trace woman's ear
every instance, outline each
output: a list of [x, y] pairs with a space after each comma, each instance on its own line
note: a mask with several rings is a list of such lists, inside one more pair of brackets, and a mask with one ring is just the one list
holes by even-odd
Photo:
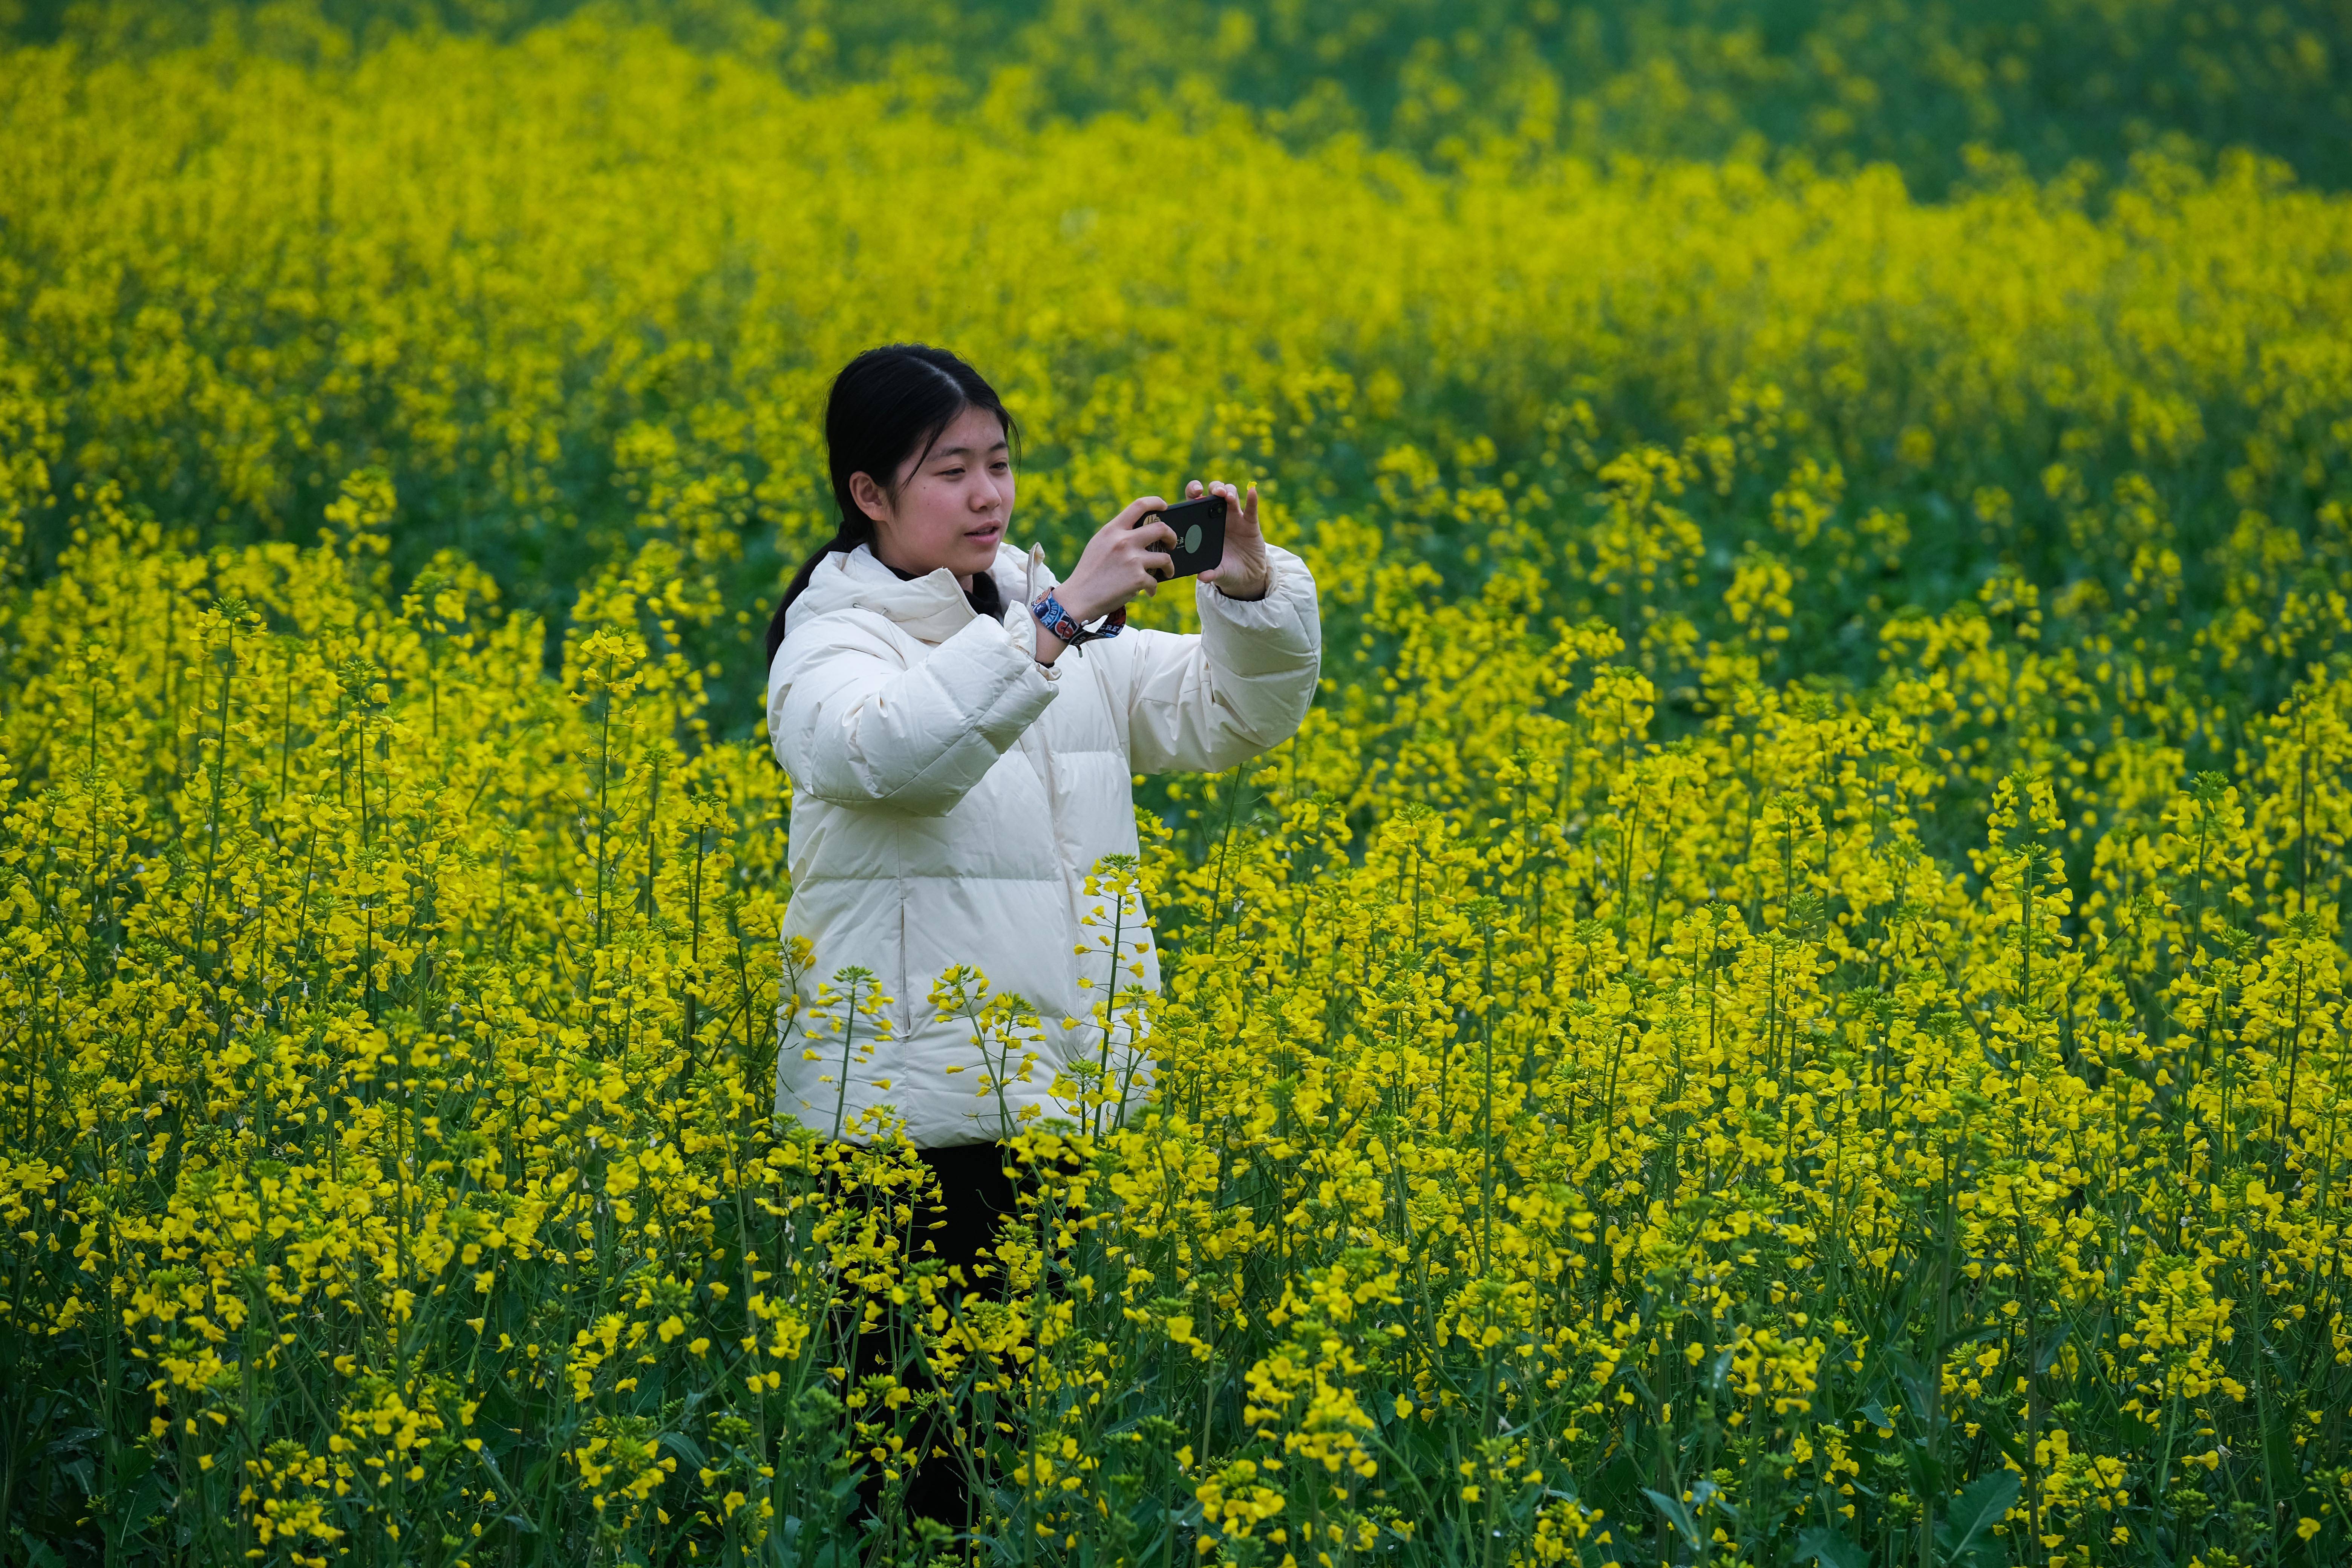
[[889, 520], [890, 508], [888, 499], [876, 481], [866, 472], [859, 471], [852, 474], [849, 481], [852, 499], [871, 521], [878, 523]]

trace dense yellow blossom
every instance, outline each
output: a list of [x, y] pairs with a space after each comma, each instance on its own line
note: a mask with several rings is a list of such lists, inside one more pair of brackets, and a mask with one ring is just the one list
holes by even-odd
[[[1215, 110], [1070, 126], [932, 114], [917, 75], [824, 96], [593, 17], [509, 44], [408, 37], [332, 69], [205, 50], [135, 64], [19, 51], [0, 86], [0, 543], [7, 550], [0, 784], [0, 1509], [43, 1552], [201, 1562], [918, 1561], [898, 1494], [915, 1444], [952, 1440], [985, 1479], [973, 1552], [1031, 1563], [2331, 1562], [2346, 1552], [2352, 1341], [2343, 1292], [2352, 1092], [2342, 910], [2352, 829], [2352, 206], [2243, 158], [2206, 175], [2153, 158], [2105, 198], [2014, 180], [1924, 205], [1888, 174], [1470, 160], [1444, 175], [1345, 139], [1300, 155]], [[1122, 952], [1139, 890], [1169, 952], [1167, 994], [1104, 996], [1101, 1048], [1023, 1140], [1041, 1190], [997, 1253], [1002, 1298], [958, 1298], [925, 1250], [919, 1163], [898, 1144], [813, 1139], [771, 1115], [780, 1049], [887, 1078], [890, 997], [861, 969], [787, 1003], [788, 801], [735, 669], [753, 595], [819, 525], [813, 410], [836, 363], [881, 335], [948, 338], [1001, 379], [1033, 437], [1021, 507], [1053, 539], [1194, 467], [1261, 469], [1327, 594], [1327, 687], [1297, 738], [1244, 770], [1160, 786], [1141, 858], [1096, 868], [1099, 943]], [[1035, 1018], [963, 969], [912, 980], [971, 1026], [974, 1096], [1042, 1070]], [[856, 1376], [857, 1336], [887, 1342], [897, 1374]], [[1147, 1026], [1160, 1080], [1135, 1094], [1131, 1047]]]

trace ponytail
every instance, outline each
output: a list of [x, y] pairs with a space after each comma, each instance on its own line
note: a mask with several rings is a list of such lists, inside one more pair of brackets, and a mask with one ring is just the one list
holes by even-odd
[[853, 359], [834, 380], [826, 403], [825, 426], [829, 474], [840, 520], [833, 537], [809, 554], [792, 579], [773, 614], [766, 635], [764, 677], [784, 639], [788, 609], [805, 589], [815, 569], [829, 556], [874, 542], [876, 522], [855, 502], [850, 483], [856, 473], [866, 473], [887, 493], [895, 494], [898, 474], [911, 456], [919, 464], [945, 429], [969, 407], [984, 408], [1001, 420], [1009, 442], [1018, 446], [1017, 426], [997, 393], [971, 365], [950, 352], [925, 345], [901, 343], [870, 349]]
[[766, 633], [764, 669], [771, 668], [785, 637], [788, 608], [806, 587], [814, 571], [829, 554], [852, 552], [861, 545], [872, 545], [875, 535], [873, 521], [858, 510], [856, 519], [843, 518], [833, 536], [811, 552], [803, 561], [783, 594], [772, 616]]

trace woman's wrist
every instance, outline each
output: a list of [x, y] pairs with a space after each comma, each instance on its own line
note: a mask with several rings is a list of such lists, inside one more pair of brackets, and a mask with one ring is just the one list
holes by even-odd
[[1090, 622], [1108, 613], [1111, 605], [1099, 603], [1084, 578], [1074, 575], [1073, 580], [1060, 584], [1052, 590], [1052, 595], [1067, 613], [1081, 623]]
[[1090, 601], [1064, 584], [1049, 590], [1027, 606], [1034, 625], [1035, 657], [1041, 665], [1051, 667], [1064, 649], [1097, 637], [1117, 635], [1118, 626], [1107, 626], [1097, 632], [1086, 630], [1086, 622], [1097, 618], [1087, 607], [1073, 607], [1068, 599], [1077, 597], [1080, 606], [1090, 606]]
[[1051, 630], [1033, 614], [1033, 622], [1034, 634], [1034, 657], [1038, 665], [1052, 668], [1059, 657], [1070, 645]]

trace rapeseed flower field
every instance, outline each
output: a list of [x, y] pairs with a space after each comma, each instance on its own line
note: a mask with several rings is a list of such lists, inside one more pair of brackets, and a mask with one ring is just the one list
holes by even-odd
[[[1589, 157], [1497, 134], [1432, 160], [1352, 132], [1311, 143], [1209, 93], [1093, 119], [1036, 114], [1018, 72], [961, 98], [921, 59], [832, 88], [600, 11], [501, 38], [420, 26], [339, 54], [288, 8], [301, 49], [235, 30], [156, 50], [23, 45], [0, 68], [0, 1527], [10, 1563], [1018, 1563], [2326, 1564], [2352, 1556], [2352, 1025], [2345, 1001], [2352, 809], [2352, 203], [2254, 153], [2158, 148], [2037, 179], [1991, 152], [1934, 202], [1885, 163]], [[1148, 1020], [1162, 1070], [1149, 1099], [1077, 1069], [1023, 1141], [1039, 1191], [1003, 1247], [1003, 1299], [951, 1297], [915, 1217], [922, 1168], [901, 1145], [821, 1141], [772, 1116], [780, 1048], [878, 1073], [894, 1006], [927, 995], [971, 1021], [974, 1095], [1037, 1067], [1035, 1020], [977, 973], [831, 975], [828, 1005], [786, 1013], [789, 792], [759, 731], [757, 626], [826, 517], [816, 413], [848, 354], [892, 337], [950, 342], [991, 374], [1030, 430], [1015, 531], [1066, 553], [1126, 498], [1197, 476], [1254, 477], [1324, 589], [1325, 686], [1297, 738], [1232, 774], [1149, 782], [1144, 855], [1096, 868], [1112, 952], [1140, 894], [1166, 952], [1165, 994], [1106, 995], [1105, 1034]], [[900, 1506], [910, 1445], [945, 1431], [983, 1484], [961, 1534]], [[895, 1374], [853, 1376], [859, 1334], [891, 1338]]]

